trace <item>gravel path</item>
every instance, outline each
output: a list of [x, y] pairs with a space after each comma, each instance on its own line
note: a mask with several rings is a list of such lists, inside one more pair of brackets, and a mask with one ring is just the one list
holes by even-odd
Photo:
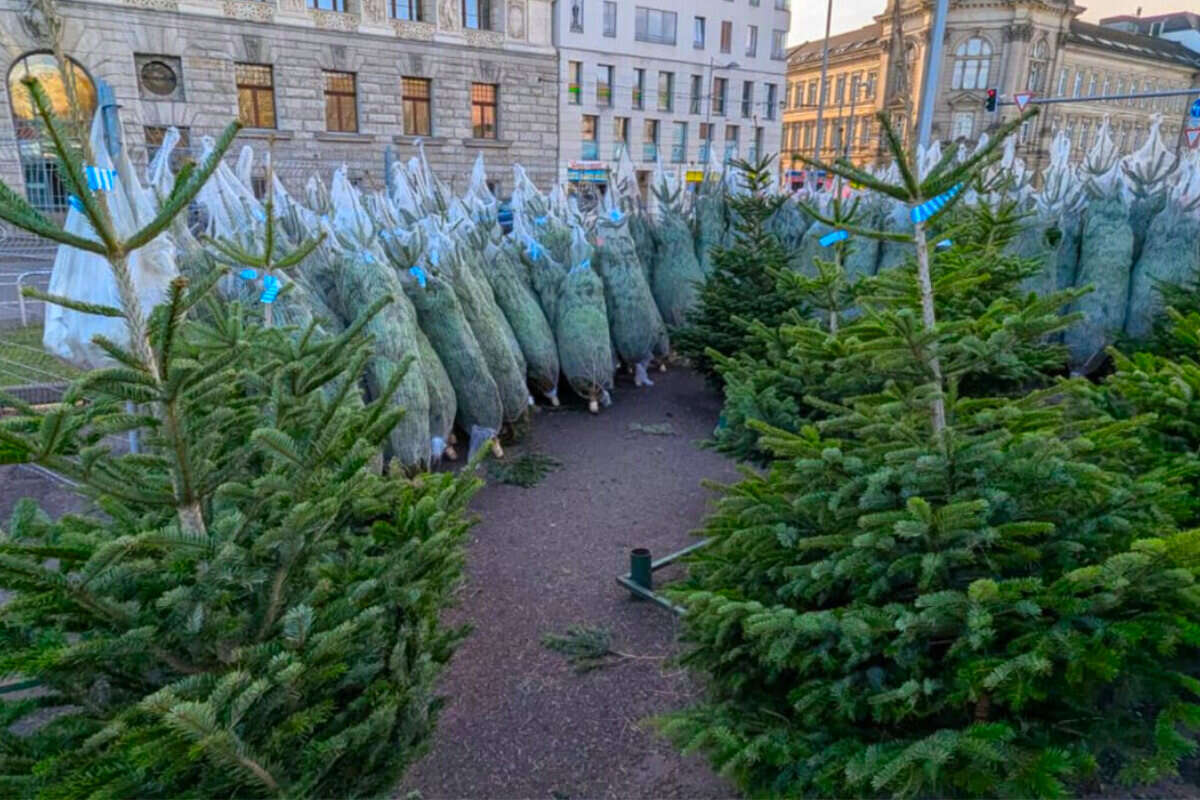
[[[430, 753], [409, 771], [396, 796], [418, 790], [424, 798], [573, 798], [722, 798], [734, 796], [732, 788], [697, 758], [685, 759], [643, 725], [646, 717], [681, 706], [695, 687], [684, 673], [658, 659], [628, 659], [604, 669], [578, 675], [562, 656], [541, 646], [540, 637], [578, 623], [609, 628], [615, 650], [643, 657], [673, 653], [677, 624], [672, 614], [652, 604], [632, 601], [613, 579], [627, 570], [630, 548], [648, 546], [656, 558], [690, 544], [711, 496], [700, 481], [734, 477], [732, 463], [695, 445], [713, 429], [720, 399], [693, 373], [678, 370], [653, 376], [658, 385], [645, 391], [622, 386], [613, 406], [597, 417], [571, 410], [540, 413], [529, 439], [507, 455], [531, 449], [557, 458], [563, 466], [531, 489], [491, 484], [474, 502], [482, 522], [473, 530], [468, 559], [468, 583], [451, 621], [471, 621], [475, 630], [456, 655], [442, 682], [447, 700]], [[674, 436], [631, 432], [630, 425], [672, 425]]]

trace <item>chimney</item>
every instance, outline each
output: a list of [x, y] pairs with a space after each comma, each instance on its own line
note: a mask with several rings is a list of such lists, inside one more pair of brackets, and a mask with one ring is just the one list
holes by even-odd
[[1136, 11], [1136, 16], [1140, 18], [1142, 14], [1142, 8], [1143, 7], [1139, 6]]

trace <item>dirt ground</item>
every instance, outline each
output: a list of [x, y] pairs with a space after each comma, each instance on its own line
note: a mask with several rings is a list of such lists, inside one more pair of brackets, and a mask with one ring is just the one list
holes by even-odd
[[[468, 584], [451, 621], [470, 621], [476, 629], [457, 653], [442, 683], [447, 699], [430, 753], [410, 770], [396, 795], [401, 798], [416, 789], [425, 798], [725, 798], [736, 794], [699, 759], [686, 759], [643, 725], [648, 716], [680, 707], [695, 688], [685, 673], [657, 658], [626, 659], [614, 666], [582, 674], [539, 642], [544, 632], [560, 633], [574, 623], [608, 627], [616, 650], [639, 656], [666, 656], [675, 651], [676, 619], [658, 605], [634, 601], [613, 579], [628, 570], [631, 547], [650, 547], [655, 559], [690, 544], [711, 498], [700, 481], [734, 477], [732, 463], [695, 445], [710, 433], [718, 415], [719, 399], [695, 374], [677, 370], [655, 375], [656, 387], [640, 390], [622, 386], [613, 406], [596, 417], [574, 410], [544, 411], [535, 419], [530, 439], [509, 449], [509, 458], [531, 449], [557, 458], [563, 465], [532, 489], [490, 484], [475, 500], [482, 521], [472, 532], [468, 561]], [[671, 424], [674, 436], [632, 432], [629, 426]]]

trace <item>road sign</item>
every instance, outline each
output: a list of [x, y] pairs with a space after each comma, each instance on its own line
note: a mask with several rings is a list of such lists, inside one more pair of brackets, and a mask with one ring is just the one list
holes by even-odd
[[1033, 92], [1018, 92], [1013, 95], [1013, 98], [1017, 106], [1019, 112], [1023, 112], [1026, 106], [1033, 96]]
[[1200, 119], [1200, 98], [1196, 98], [1191, 105], [1190, 110], [1190, 116], [1194, 119]]
[[1192, 128], [1185, 129], [1185, 136], [1189, 147], [1196, 148], [1200, 145], [1200, 127], [1194, 127]]

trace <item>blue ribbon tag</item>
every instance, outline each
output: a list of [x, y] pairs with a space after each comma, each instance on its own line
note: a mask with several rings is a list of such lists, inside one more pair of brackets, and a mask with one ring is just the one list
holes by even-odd
[[260, 298], [260, 302], [267, 304], [273, 303], [279, 293], [281, 286], [280, 281], [274, 275], [267, 275], [263, 277], [264, 290]]
[[609, 215], [610, 219], [614, 222], [620, 222], [622, 218], [621, 212], [617, 209], [612, 209]]
[[110, 191], [115, 188], [117, 179], [117, 174], [115, 169], [106, 169], [100, 168], [94, 165], [87, 165], [85, 168], [85, 175], [89, 188], [94, 191]]
[[255, 219], [260, 222], [266, 222], [266, 215], [261, 209], [257, 208], [252, 208], [252, 214]]
[[548, 218], [546, 215], [542, 215], [534, 218], [534, 223], [540, 226], [544, 225], [548, 222]]
[[542, 248], [536, 241], [531, 240], [529, 244], [527, 252], [529, 257], [532, 261], [538, 261], [542, 254]]
[[835, 230], [821, 237], [819, 240], [820, 245], [824, 247], [830, 246], [836, 243], [847, 239], [849, 235], [847, 231], [843, 230]]
[[73, 209], [80, 212], [84, 212], [85, 208], [81, 200], [77, 196], [73, 195], [68, 195], [68, 205]]
[[419, 266], [411, 266], [409, 272], [417, 281], [421, 288], [426, 288], [427, 276], [424, 270]]
[[948, 202], [955, 197], [962, 188], [962, 183], [955, 185], [945, 192], [912, 208], [910, 212], [910, 218], [914, 224], [922, 223], [930, 219], [943, 209]]
[[238, 274], [239, 277], [244, 280], [253, 280], [257, 278], [257, 272], [253, 269], [248, 268], [241, 270]]
[[940, 250], [949, 249], [952, 245], [952, 241], [949, 239], [944, 239], [940, 241], [935, 245], [936, 249]]
[[375, 259], [372, 254], [368, 251], [360, 251], [360, 260], [367, 264], [375, 264]]

